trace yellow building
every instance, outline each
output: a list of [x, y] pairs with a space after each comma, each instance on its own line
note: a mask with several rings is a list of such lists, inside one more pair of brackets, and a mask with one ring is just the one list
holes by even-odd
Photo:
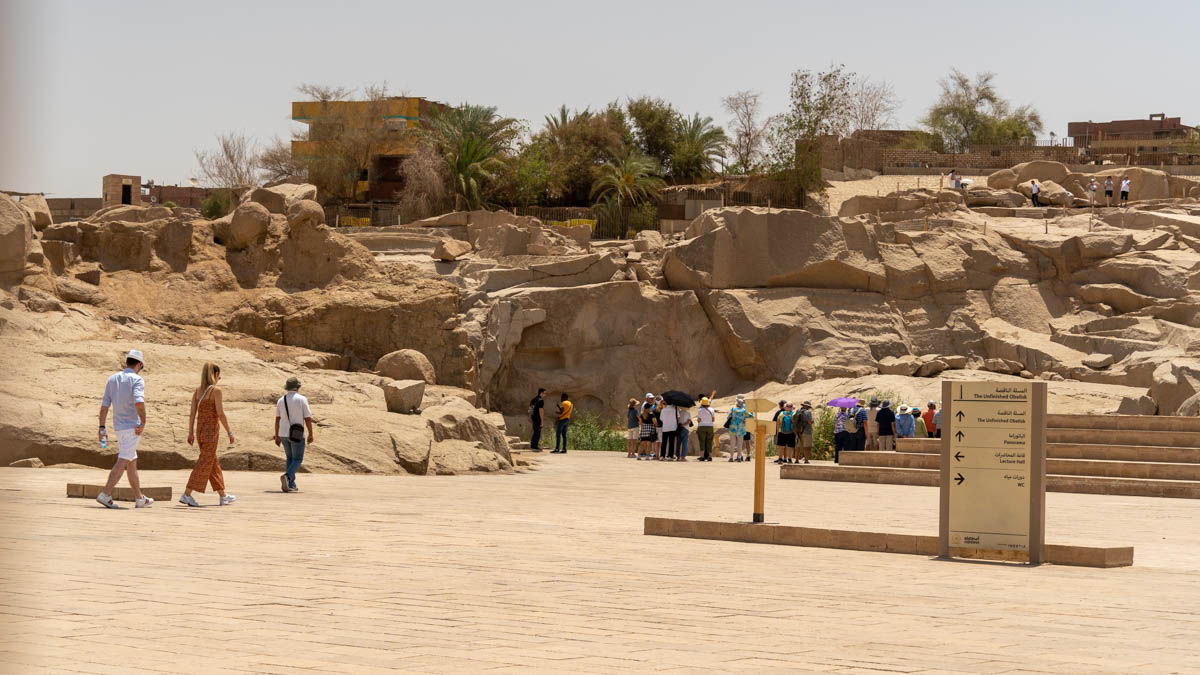
[[413, 136], [407, 133], [436, 110], [445, 109], [446, 105], [417, 97], [391, 97], [374, 101], [292, 101], [292, 120], [309, 125], [308, 140], [296, 140], [291, 143], [292, 156], [298, 158], [321, 157], [324, 147], [335, 142], [370, 144], [371, 163], [357, 178], [356, 200], [391, 201], [404, 184], [398, 169], [400, 162], [415, 151]]

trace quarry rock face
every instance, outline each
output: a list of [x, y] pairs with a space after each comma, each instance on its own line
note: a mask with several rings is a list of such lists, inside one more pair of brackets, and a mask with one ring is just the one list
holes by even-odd
[[[527, 403], [539, 387], [569, 393], [578, 410], [616, 421], [629, 398], [676, 388], [691, 393], [771, 392], [769, 398], [832, 397], [875, 389], [928, 401], [942, 379], [1029, 378], [1051, 379], [1052, 412], [1195, 414], [1200, 405], [1200, 214], [1193, 181], [1149, 169], [1117, 168], [1079, 175], [1054, 162], [1032, 162], [992, 174], [985, 189], [908, 191], [849, 199], [835, 218], [799, 210], [728, 206], [704, 211], [680, 234], [641, 231], [632, 241], [592, 241], [588, 226], [552, 225], [502, 212], [458, 212], [389, 228], [330, 228], [310, 186], [286, 184], [252, 190], [228, 217], [211, 221], [183, 209], [112, 206], [83, 221], [45, 225], [39, 236], [31, 210], [10, 199], [0, 200], [0, 331], [8, 345], [0, 363], [13, 377], [35, 379], [48, 367], [56, 376], [31, 396], [0, 392], [0, 406], [11, 412], [0, 425], [0, 462], [39, 458], [44, 464], [112, 464], [88, 439], [96, 390], [119, 365], [121, 351], [139, 345], [156, 359], [147, 381], [164, 418], [184, 418], [199, 368], [208, 359], [222, 364], [227, 412], [235, 426], [251, 426], [270, 409], [288, 375], [298, 375], [321, 425], [306, 461], [313, 470], [428, 474], [514, 470], [508, 435], [527, 431]], [[178, 444], [179, 429], [148, 429], [144, 468], [184, 468], [195, 459], [195, 449]], [[1134, 180], [1129, 209], [1078, 209], [1088, 179]], [[227, 468], [278, 470], [283, 460], [270, 441], [247, 440], [228, 455]], [[1029, 208], [1024, 189], [1034, 178], [1050, 210]], [[57, 423], [39, 413], [55, 406]]]

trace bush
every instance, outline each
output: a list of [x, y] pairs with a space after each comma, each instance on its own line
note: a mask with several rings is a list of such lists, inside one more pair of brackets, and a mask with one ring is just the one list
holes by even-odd
[[[833, 459], [833, 452], [834, 427], [836, 414], [836, 409], [828, 407], [822, 407], [816, 416], [814, 423], [814, 438], [813, 459]], [[888, 390], [874, 390], [858, 398], [869, 401], [874, 398], [891, 401], [893, 409], [899, 408], [898, 393]]]
[[[627, 448], [624, 429], [615, 425], [606, 423], [597, 415], [589, 413], [578, 413], [573, 416], [567, 432], [567, 438], [570, 449], [577, 450], [617, 451], [625, 452]], [[553, 445], [556, 419], [543, 427], [542, 445]]]
[[219, 189], [214, 191], [202, 202], [200, 210], [205, 217], [211, 219], [220, 218], [227, 214], [230, 210], [231, 199], [229, 191], [224, 189]]
[[177, 208], [178, 205], [174, 202], [172, 201], [168, 201], [163, 204], [164, 207], [169, 208]]

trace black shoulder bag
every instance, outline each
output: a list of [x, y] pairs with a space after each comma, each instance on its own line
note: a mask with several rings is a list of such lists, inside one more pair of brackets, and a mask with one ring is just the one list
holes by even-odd
[[305, 431], [303, 425], [296, 423], [292, 423], [290, 416], [290, 411], [288, 407], [288, 400], [285, 395], [283, 400], [285, 408], [285, 413], [289, 422], [288, 439], [293, 442], [302, 442], [305, 437]]

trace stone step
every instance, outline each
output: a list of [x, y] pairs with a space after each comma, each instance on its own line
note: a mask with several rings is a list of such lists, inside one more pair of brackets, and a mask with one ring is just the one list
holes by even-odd
[[[1200, 499], [1200, 481], [1161, 480], [1134, 478], [1115, 478], [1087, 476], [1048, 475], [1046, 479], [1046, 491], [1110, 495]], [[780, 472], [780, 479], [814, 480], [925, 486], [938, 487], [939, 474], [937, 470], [826, 465], [799, 465], [782, 465]]]
[[[67, 496], [92, 499], [96, 498], [103, 489], [104, 484], [87, 484], [67, 483]], [[141, 487], [142, 494], [157, 501], [168, 502], [172, 499], [172, 487]], [[123, 501], [134, 502], [135, 498], [132, 488], [119, 486], [114, 488], [112, 496], [114, 501]]]
[[1140, 445], [1183, 448], [1200, 448], [1200, 432], [1180, 431], [1158, 431], [1131, 429], [1076, 429], [1048, 428], [1047, 433], [1047, 443], [1059, 443], [1110, 445]]
[[1200, 432], [1200, 417], [1126, 415], [1065, 415], [1049, 414], [1047, 418], [1047, 428], [1070, 429], [1100, 429], [1123, 430], [1164, 431]]
[[[1110, 445], [1070, 443], [1049, 443], [1047, 451], [1049, 459], [1082, 459], [1120, 461], [1162, 462], [1177, 463], [1200, 463], [1200, 448], [1185, 448], [1141, 445]], [[897, 439], [897, 453], [941, 454], [941, 439]]]
[[[1200, 463], [1176, 463], [1047, 458], [1047, 473], [1052, 475], [1110, 477], [1115, 478], [1138, 478], [1166, 480], [1200, 481]], [[841, 453], [840, 459], [843, 466], [867, 466], [889, 468], [940, 469], [940, 454], [852, 451]]]

